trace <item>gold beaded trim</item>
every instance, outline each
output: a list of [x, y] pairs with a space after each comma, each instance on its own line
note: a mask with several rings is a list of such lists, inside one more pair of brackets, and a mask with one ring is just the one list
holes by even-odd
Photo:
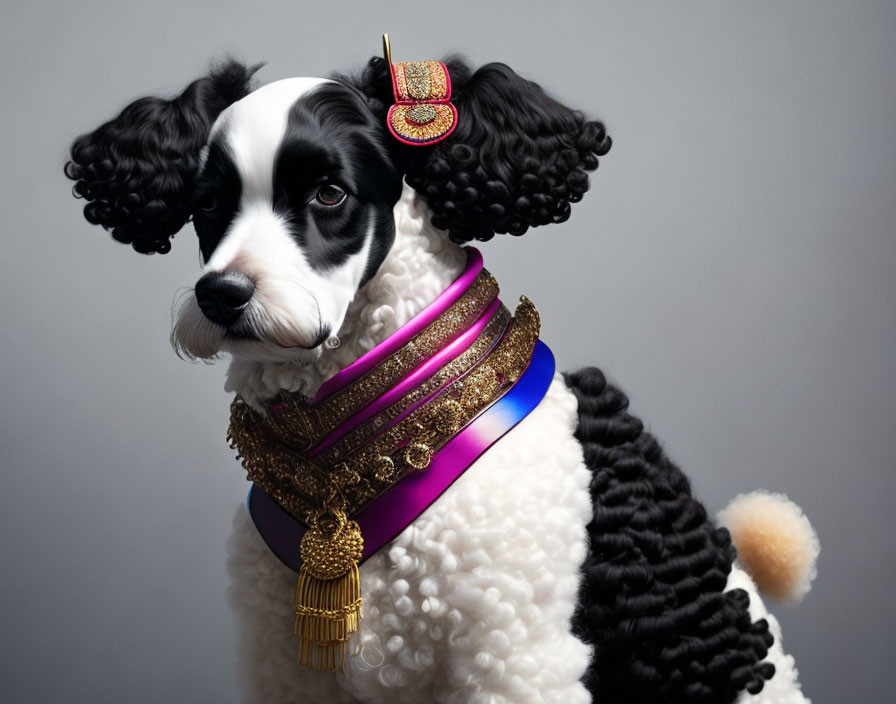
[[392, 64], [394, 103], [390, 108], [387, 116], [389, 131], [403, 142], [413, 145], [428, 145], [439, 141], [450, 135], [457, 123], [457, 110], [450, 102], [450, 81], [446, 65], [436, 61], [406, 62]]
[[295, 517], [309, 523], [331, 497], [338, 495], [346, 514], [353, 515], [412, 471], [425, 471], [434, 455], [462, 428], [501, 397], [526, 369], [539, 333], [539, 315], [528, 299], [522, 299], [501, 340], [432, 399], [413, 411], [392, 427], [334, 466], [310, 459], [294, 447], [283, 444], [271, 430], [270, 419], [257, 413], [239, 399], [235, 399], [231, 408], [231, 423], [228, 437], [231, 447], [237, 450], [248, 477]]
[[440, 391], [446, 384], [477, 364], [504, 334], [511, 317], [506, 307], [501, 305], [475, 341], [462, 354], [439, 369], [431, 376], [395, 403], [353, 430], [318, 455], [316, 461], [328, 466], [333, 466], [380, 432], [413, 405]]
[[383, 394], [409, 372], [445, 346], [462, 331], [470, 327], [498, 295], [499, 288], [495, 278], [484, 268], [465, 293], [437, 319], [368, 373], [315, 405], [308, 405], [307, 400], [297, 394], [283, 394], [276, 399], [277, 412], [269, 414], [270, 429], [281, 442], [306, 451], [317, 444], [333, 429], [349, 417]]
[[[394, 106], [390, 112], [390, 120], [393, 130], [405, 139], [417, 142], [429, 142], [446, 133], [453, 127], [455, 120], [455, 113], [448, 104], [423, 105], [398, 105]], [[424, 116], [423, 112], [424, 108], [427, 112]]]
[[407, 101], [442, 100], [448, 97], [448, 85], [447, 74], [444, 66], [441, 62], [433, 61], [425, 61], [421, 62], [402, 62], [394, 64], [396, 101]]

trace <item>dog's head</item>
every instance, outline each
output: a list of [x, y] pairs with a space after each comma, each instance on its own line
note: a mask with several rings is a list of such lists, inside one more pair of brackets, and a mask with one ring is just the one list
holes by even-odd
[[352, 298], [385, 260], [396, 235], [392, 210], [401, 193], [403, 179], [427, 201], [433, 225], [455, 241], [488, 240], [496, 233], [523, 234], [529, 227], [562, 222], [589, 187], [588, 175], [611, 144], [603, 126], [564, 106], [502, 64], [488, 64], [474, 72], [459, 58], [446, 61], [459, 117], [454, 133], [436, 144], [415, 147], [395, 139], [385, 126], [393, 89], [389, 66], [383, 59], [372, 59], [361, 76], [329, 79], [289, 78], [251, 90], [254, 69], [230, 60], [194, 82], [172, 100], [144, 97], [125, 107], [117, 117], [74, 141], [65, 172], [75, 183], [74, 194], [87, 200], [85, 216], [140, 253], [168, 252], [171, 238], [192, 219], [205, 269], [177, 313], [173, 337], [178, 348], [191, 357], [209, 358], [226, 351], [239, 358], [277, 361], [302, 358], [340, 329]]

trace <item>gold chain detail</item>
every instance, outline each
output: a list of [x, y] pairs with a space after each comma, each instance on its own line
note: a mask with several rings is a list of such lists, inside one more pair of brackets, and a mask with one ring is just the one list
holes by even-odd
[[362, 598], [360, 597], [347, 605], [338, 609], [326, 609], [316, 608], [300, 604], [295, 606], [297, 615], [317, 617], [334, 620], [340, 620], [349, 616], [362, 605]]

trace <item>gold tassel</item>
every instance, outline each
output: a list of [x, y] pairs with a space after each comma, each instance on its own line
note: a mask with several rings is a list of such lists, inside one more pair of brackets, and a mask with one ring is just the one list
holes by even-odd
[[301, 542], [302, 566], [300, 570], [294, 601], [296, 615], [293, 633], [300, 639], [299, 665], [317, 670], [335, 671], [343, 666], [349, 636], [358, 630], [362, 609], [358, 563], [363, 553], [363, 540], [357, 522], [349, 521], [344, 511], [327, 508], [316, 516]]

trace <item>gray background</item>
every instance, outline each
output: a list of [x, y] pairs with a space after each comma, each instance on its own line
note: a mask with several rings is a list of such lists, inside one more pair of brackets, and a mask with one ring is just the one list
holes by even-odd
[[177, 92], [222, 52], [267, 62], [262, 81], [354, 68], [379, 51], [379, 33], [390, 31], [396, 60], [434, 58], [458, 49], [475, 61], [503, 60], [566, 100], [605, 119], [616, 143], [570, 223], [482, 247], [508, 298], [526, 292], [544, 314], [544, 334], [564, 368], [597, 363], [629, 392], [635, 408], [692, 478], [696, 491], [714, 513], [739, 491], [761, 488], [786, 492], [804, 507], [822, 538], [820, 577], [801, 607], [776, 608], [808, 694], [817, 702], [880, 701], [891, 688], [893, 639], [893, 446], [896, 415], [893, 356], [896, 195], [895, 5], [881, 2], [471, 3], [205, 2], [4, 2], [0, 31], [2, 78], [0, 342], [0, 559], [0, 698], [5, 702], [100, 701], [234, 701], [234, 633], [225, 599], [225, 539], [247, 486], [224, 441], [229, 400], [222, 390], [223, 367], [180, 362], [167, 342], [171, 301], [177, 288], [194, 281], [199, 262], [194, 234], [187, 228], [167, 257], [140, 257], [85, 223], [60, 171], [69, 141], [141, 94]]

